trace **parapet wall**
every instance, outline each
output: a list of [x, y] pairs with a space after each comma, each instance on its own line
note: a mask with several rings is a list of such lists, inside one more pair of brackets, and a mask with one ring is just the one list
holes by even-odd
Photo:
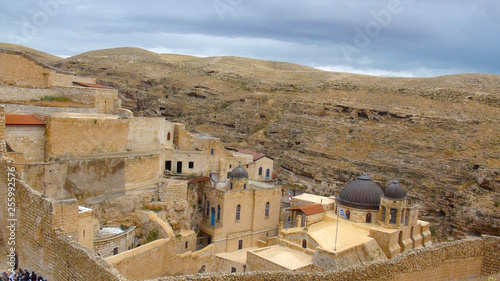
[[418, 250], [405, 253], [391, 260], [382, 261], [337, 272], [315, 272], [317, 273], [284, 271], [278, 272], [254, 272], [243, 274], [207, 274], [195, 276], [162, 278], [156, 280], [226, 280], [230, 278], [230, 280], [298, 280], [302, 281], [317, 280], [347, 281], [366, 280], [465, 280], [471, 278], [477, 278], [481, 276], [500, 273], [500, 237], [492, 236], [484, 236], [480, 238], [475, 238], [447, 243], [438, 244]]
[[95, 83], [95, 78], [79, 77], [55, 68], [39, 61], [27, 54], [22, 52], [0, 49], [0, 61], [2, 62], [0, 65], [0, 83], [5, 84], [23, 87], [42, 87], [65, 86], [72, 86], [73, 82]]
[[98, 113], [116, 113], [120, 106], [117, 90], [113, 89], [90, 88], [69, 86], [65, 87], [37, 88], [20, 87], [4, 85], [0, 85], [0, 102], [7, 102], [26, 101], [39, 100], [46, 96], [61, 98], [67, 98], [74, 102], [84, 104], [96, 109]]

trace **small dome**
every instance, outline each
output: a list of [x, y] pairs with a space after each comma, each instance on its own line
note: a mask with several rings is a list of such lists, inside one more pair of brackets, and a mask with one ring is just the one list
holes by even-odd
[[380, 204], [380, 199], [383, 194], [382, 190], [376, 183], [372, 181], [368, 175], [364, 174], [355, 180], [347, 184], [342, 190], [338, 198], [339, 204], [349, 206], [356, 208], [365, 209], [378, 209]]
[[406, 195], [405, 192], [397, 180], [395, 180], [385, 189], [384, 196], [385, 197], [391, 199], [396, 199], [400, 200], [402, 199], [406, 199]]
[[232, 178], [249, 178], [248, 173], [241, 165], [235, 168], [229, 173], [229, 177]]

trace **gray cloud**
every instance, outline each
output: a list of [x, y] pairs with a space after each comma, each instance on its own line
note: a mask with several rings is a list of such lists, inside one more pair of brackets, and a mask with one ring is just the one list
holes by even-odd
[[[450, 0], [435, 1], [427, 0], [386, 0], [382, 1], [364, 0], [335, 0], [287, 1], [239, 0], [139, 1], [28, 0], [24, 1], [3, 1], [0, 5], [0, 41], [18, 43], [58, 55], [72, 55], [94, 49], [128, 46], [135, 46], [154, 50], [205, 56], [216, 56], [230, 55], [292, 62], [329, 69], [388, 75], [426, 76], [464, 72], [484, 72], [500, 74], [500, 57], [497, 50], [500, 44], [498, 33], [500, 29], [500, 2], [493, 0], [464, 1]], [[391, 12], [391, 5], [398, 8], [396, 13]], [[62, 3], [53, 6], [47, 3]]]

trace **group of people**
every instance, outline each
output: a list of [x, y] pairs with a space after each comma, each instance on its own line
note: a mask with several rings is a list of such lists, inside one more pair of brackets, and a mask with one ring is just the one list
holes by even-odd
[[46, 281], [46, 279], [42, 277], [37, 275], [36, 273], [32, 271], [31, 273], [27, 270], [25, 270], [19, 269], [18, 272], [11, 273], [5, 272], [3, 272], [2, 276], [1, 274], [0, 281]]

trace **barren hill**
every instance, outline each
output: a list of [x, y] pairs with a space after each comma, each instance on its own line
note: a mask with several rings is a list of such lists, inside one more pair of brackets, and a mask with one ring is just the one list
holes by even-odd
[[320, 194], [337, 194], [345, 182], [352, 180], [355, 175], [366, 172], [384, 187], [393, 179], [398, 179], [409, 191], [408, 196], [422, 205], [424, 219], [432, 221], [437, 239], [450, 239], [477, 233], [500, 234], [500, 76], [487, 74], [466, 74], [427, 78], [391, 78], [329, 72], [294, 64], [232, 57], [216, 57], [202, 58], [181, 55], [159, 54], [136, 48], [118, 48], [84, 53], [53, 64], [81, 75], [96, 76], [101, 83], [119, 88], [125, 106], [140, 116], [163, 116], [170, 120], [186, 123], [189, 129], [196, 132], [205, 132], [219, 137], [230, 146], [247, 148], [268, 153], [281, 168], [280, 175], [294, 187], [303, 186]]

